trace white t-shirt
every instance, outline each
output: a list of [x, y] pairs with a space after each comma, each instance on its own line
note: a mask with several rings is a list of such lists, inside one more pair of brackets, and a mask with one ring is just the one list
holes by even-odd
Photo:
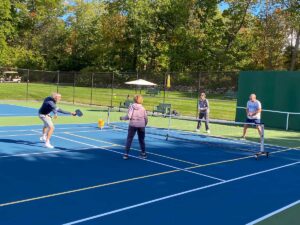
[[[256, 112], [260, 109], [262, 108], [260, 101], [257, 100], [253, 102], [249, 100], [247, 103], [247, 107], [248, 111], [249, 112], [251, 113]], [[248, 119], [261, 119], [261, 113], [257, 113], [257, 114], [253, 116], [248, 116], [247, 114]]]

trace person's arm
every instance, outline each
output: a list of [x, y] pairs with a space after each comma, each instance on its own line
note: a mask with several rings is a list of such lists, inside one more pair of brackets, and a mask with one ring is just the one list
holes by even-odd
[[58, 112], [64, 114], [68, 114], [73, 115], [74, 113], [67, 111], [64, 110], [57, 107], [56, 110]]
[[57, 113], [67, 114], [72, 115], [76, 115], [76, 113], [67, 111], [64, 110], [59, 108], [60, 107], [57, 107], [55, 103], [51, 101], [50, 103], [49, 101], [49, 103], [52, 108], [52, 111], [56, 117], [57, 115]]
[[206, 109], [204, 110], [209, 111], [209, 102], [206, 98], [207, 105], [208, 106], [204, 108]]
[[262, 109], [260, 101], [258, 104], [258, 108], [257, 111], [256, 111], [251, 115], [254, 116], [262, 112]]
[[145, 109], [145, 125], [146, 127], [148, 123], [148, 119], [147, 112]]
[[122, 117], [120, 117], [120, 120], [130, 120], [132, 118], [133, 112], [133, 108], [131, 105], [128, 110], [128, 111], [127, 115], [126, 115]]
[[200, 100], [198, 100], [198, 107], [199, 111], [202, 111], [206, 108], [201, 108]]
[[251, 116], [249, 112], [249, 107], [248, 103], [250, 102], [247, 102], [246, 109], [246, 114], [247, 116]]

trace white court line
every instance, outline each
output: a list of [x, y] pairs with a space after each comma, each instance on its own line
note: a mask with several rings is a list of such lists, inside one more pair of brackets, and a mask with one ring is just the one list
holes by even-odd
[[[30, 136], [35, 136], [38, 134], [34, 133], [32, 134], [19, 134], [5, 135], [1, 135], [0, 133], [0, 139], [4, 137], [15, 137]], [[102, 130], [100, 131], [99, 129], [99, 131], [92, 129], [90, 130], [84, 130], [76, 131], [76, 133], [81, 133], [96, 132], [100, 133], [104, 132], [108, 132], [108, 130]], [[61, 132], [55, 132], [55, 134], [64, 134], [68, 132], [63, 132], [63, 131]], [[35, 129], [37, 130], [31, 130], [29, 131], [35, 132], [40, 131], [40, 129]]]
[[220, 182], [213, 184], [196, 188], [166, 196], [137, 204], [122, 208], [110, 211], [96, 215], [78, 220], [62, 224], [65, 225], [72, 225], [77, 224], [96, 219], [110, 215], [118, 213], [132, 209], [140, 207], [158, 202], [169, 199], [184, 195], [202, 190], [207, 189], [218, 186], [220, 185], [229, 183], [251, 177], [270, 172], [295, 165], [300, 164], [300, 161], [294, 163], [288, 164], [270, 169], [258, 172], [243, 176], [231, 179], [226, 181]]
[[[142, 160], [155, 164], [170, 168], [193, 174], [200, 176], [205, 177], [216, 180], [220, 181], [224, 181], [224, 180], [219, 178], [196, 172], [188, 170], [188, 169], [181, 168], [173, 166], [155, 161], [147, 159], [143, 159], [132, 155], [129, 155], [130, 157], [135, 158], [141, 160]], [[76, 143], [92, 147], [94, 147], [111, 152], [118, 154], [123, 155], [123, 153], [99, 146], [92, 145], [84, 142], [77, 141], [72, 139], [61, 137], [55, 135], [51, 135], [53, 136], [57, 138], [58, 138]]]
[[[92, 138], [91, 138], [84, 136], [74, 134], [71, 132], [63, 132], [66, 134], [77, 137], [85, 139], [90, 140], [101, 143], [112, 144], [118, 145], [118, 146], [123, 147], [125, 146], [121, 145], [116, 144], [116, 143], [99, 140]], [[188, 164], [194, 164], [196, 167], [199, 166], [201, 167], [201, 164], [199, 164], [182, 160], [166, 156], [154, 153], [148, 152], [150, 154], [165, 158], [166, 158], [177, 161], [184, 162]], [[270, 155], [280, 153], [294, 150], [298, 150], [299, 148], [300, 147], [296, 147], [294, 148], [286, 148], [282, 150], [278, 150], [270, 153]], [[254, 156], [250, 156], [248, 157], [238, 158], [241, 159], [245, 159], [253, 157]], [[131, 148], [132, 150], [139, 151], [138, 149], [132, 148]], [[230, 161], [234, 161], [232, 160], [227, 160]], [[233, 160], [236, 161], [236, 159]]]
[[[195, 163], [183, 160], [178, 159], [163, 155], [150, 152], [147, 153], [150, 154], [158, 156], [164, 158], [170, 159], [176, 161], [182, 162], [188, 164], [196, 166], [199, 166], [200, 164]], [[109, 146], [104, 146], [107, 148], [120, 146], [118, 147], [124, 147], [123, 145], [112, 143], [114, 142], [108, 142], [95, 139], [91, 139], [87, 137], [82, 136], [78, 136], [78, 137], [79, 137], [92, 140], [97, 142], [109, 144]], [[83, 133], [96, 132], [100, 134], [101, 133], [104, 131], [110, 131], [108, 130], [89, 130], [85, 130], [83, 131], [77, 131], [77, 133]], [[35, 134], [22, 134], [22, 136], [35, 136], [37, 135], [36, 132], [38, 132], [38, 130], [30, 130]], [[4, 137], [18, 137], [21, 135], [19, 134], [17, 135], [0, 135], [0, 140]], [[54, 134], [67, 134], [75, 136], [77, 135], [67, 132], [57, 132]], [[13, 157], [17, 157], [20, 155], [12, 155], [8, 156], [3, 157], [5, 158]], [[138, 149], [132, 148], [132, 150], [136, 151], [140, 151]], [[29, 156], [31, 154], [29, 153], [25, 155]], [[33, 155], [36, 153], [32, 153]], [[1, 155], [0, 158], [2, 158]], [[22, 157], [22, 154], [21, 155]]]
[[246, 224], [247, 225], [254, 225], [272, 216], [281, 212], [298, 204], [300, 204], [300, 200], [297, 201], [286, 206], [270, 213], [266, 215], [251, 222]]
[[[94, 141], [96, 142], [103, 143], [112, 144], [117, 145], [121, 147], [125, 147], [126, 146], [122, 145], [111, 142], [104, 141], [88, 137], [74, 134], [75, 133], [69, 132], [64, 132], [64, 133], [72, 136], [81, 138]], [[165, 158], [176, 161], [197, 166], [201, 165], [200, 164], [183, 160], [167, 156], [151, 152], [147, 151], [148, 154], [151, 155], [159, 156], [160, 157]], [[134, 148], [130, 148], [135, 151], [141, 151], [139, 150]]]
[[[42, 130], [42, 126], [41, 124], [40, 128], [33, 129], [29, 129], [13, 130], [0, 130], [0, 133], [15, 132], [26, 132], [34, 130], [38, 130], [36, 131]], [[71, 127], [57, 127], [54, 129], [59, 130], [72, 130], [76, 129], [89, 128], [96, 128], [96, 126], [92, 127], [94, 126], [90, 126], [80, 127], [73, 126]], [[29, 125], [24, 125], [27, 126]]]
[[[83, 127], [78, 127], [74, 126], [75, 124], [65, 124], [68, 125], [74, 125], [71, 127], [65, 128], [55, 128], [56, 130], [60, 129], [62, 130], [66, 129], [65, 130], [71, 129], [70, 130], [86, 128], [96, 128], [95, 126]], [[232, 139], [227, 139], [228, 142], [238, 143], [240, 144], [249, 145], [254, 144], [259, 145], [258, 143], [254, 142], [246, 141], [241, 143], [236, 140]], [[5, 132], [27, 132], [32, 130], [32, 129], [28, 130], [29, 129], [24, 130], [26, 129], [22, 130], [0, 130], [0, 133]], [[281, 146], [269, 144], [265, 144], [265, 146], [268, 146], [272, 148], [276, 148], [287, 149], [288, 147]], [[78, 125], [96, 125], [92, 123], [83, 123], [81, 124], [77, 124]], [[17, 125], [21, 127], [27, 126], [29, 125]], [[188, 133], [194, 134], [195, 136], [195, 133], [186, 131]], [[35, 129], [34, 130], [40, 131], [39, 130], [41, 129], [39, 128]], [[122, 130], [123, 132], [123, 129], [113, 129], [116, 130]], [[214, 138], [218, 138], [216, 135]], [[33, 125], [36, 126], [40, 126], [38, 125]], [[0, 127], [1, 129], [1, 125]]]
[[[220, 136], [209, 135], [201, 134], [197, 134], [201, 137], [210, 137], [217, 140], [217, 139], [221, 139], [221, 140], [226, 142], [227, 143], [232, 143], [241, 145], [246, 146], [252, 146], [253, 144], [259, 146], [260, 146], [260, 143], [254, 141], [244, 140], [240, 140], [232, 138], [228, 138]], [[285, 149], [289, 147], [275, 145], [263, 143], [265, 147], [274, 148], [272, 149], [276, 148]], [[190, 134], [194, 136], [198, 135], [194, 132], [190, 131], [184, 131], [181, 133], [186, 134]], [[180, 133], [180, 130], [173, 129], [175, 130], [171, 130], [171, 132], [176, 133]], [[123, 131], [125, 129], [119, 129], [113, 128], [113, 130], [119, 130]], [[151, 126], [147, 128], [154, 129], [155, 131], [156, 127], [151, 127]], [[148, 133], [151, 135], [156, 135], [158, 134]], [[201, 141], [198, 142], [201, 143]]]
[[23, 116], [21, 117], [26, 116], [35, 116], [37, 115], [33, 115], [29, 113], [27, 114], [29, 115], [24, 114], [26, 115], [22, 114], [0, 114], [0, 116]]
[[[69, 150], [56, 150], [41, 152], [25, 153], [23, 153], [11, 155], [0, 156], [0, 158], [4, 158], [17, 157], [21, 157], [35, 155], [52, 154], [56, 153], [60, 154], [61, 153], [70, 152], [83, 151], [87, 151], [93, 149], [98, 150], [96, 149], [100, 149], [95, 147], [91, 147], [89, 148], [85, 148]], [[108, 146], [103, 146], [101, 147], [107, 148], [116, 146], [118, 145], [112, 145]]]

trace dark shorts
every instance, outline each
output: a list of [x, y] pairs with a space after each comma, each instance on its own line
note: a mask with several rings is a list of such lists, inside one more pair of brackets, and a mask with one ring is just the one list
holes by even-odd
[[252, 123], [257, 124], [261, 124], [261, 119], [251, 119], [247, 118], [246, 123]]

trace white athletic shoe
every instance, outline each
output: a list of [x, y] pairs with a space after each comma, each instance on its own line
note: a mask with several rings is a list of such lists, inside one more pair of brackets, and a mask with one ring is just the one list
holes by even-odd
[[46, 142], [46, 136], [41, 136], [40, 139], [41, 142]]
[[200, 132], [200, 129], [196, 129], [195, 132]]
[[209, 134], [210, 134], [210, 130], [206, 130], [206, 133]]
[[45, 145], [46, 149], [47, 148], [53, 149], [55, 147], [51, 145], [50, 142], [46, 142]]

